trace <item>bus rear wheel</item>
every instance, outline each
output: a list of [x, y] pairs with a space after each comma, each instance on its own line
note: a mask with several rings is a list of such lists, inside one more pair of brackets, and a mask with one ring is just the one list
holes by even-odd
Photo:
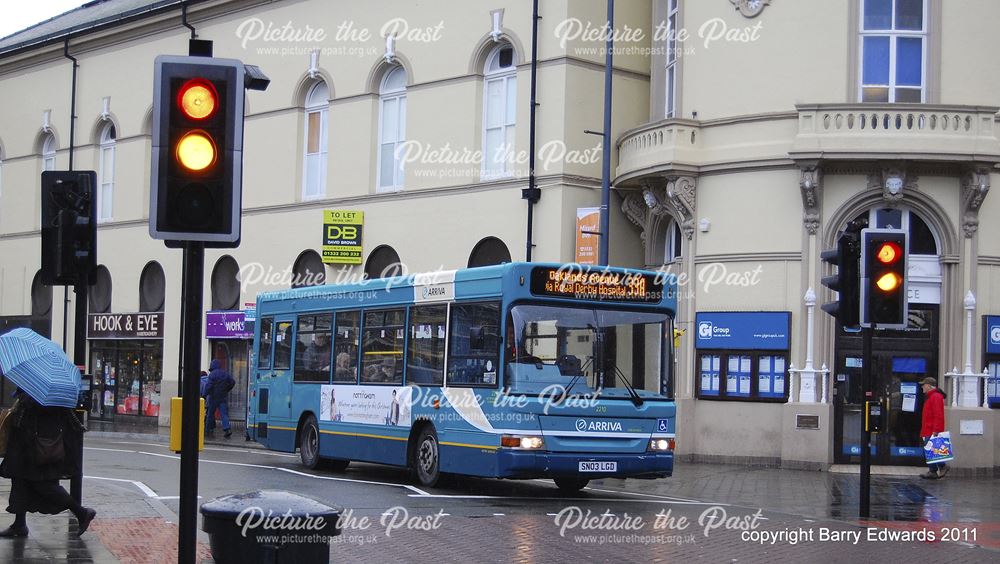
[[310, 415], [304, 422], [301, 429], [299, 437], [299, 442], [300, 458], [303, 465], [309, 469], [315, 469], [320, 465], [319, 446], [319, 430], [314, 416]]
[[589, 479], [581, 478], [554, 478], [554, 481], [560, 492], [569, 494], [576, 493], [583, 489], [589, 483]]
[[413, 471], [418, 482], [423, 486], [432, 487], [436, 485], [441, 478], [439, 445], [436, 433], [433, 427], [428, 426], [422, 429], [417, 439], [413, 459]]

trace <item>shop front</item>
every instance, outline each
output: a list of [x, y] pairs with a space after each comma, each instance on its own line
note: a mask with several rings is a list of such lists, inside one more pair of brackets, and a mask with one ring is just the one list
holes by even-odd
[[236, 385], [230, 393], [228, 401], [230, 419], [236, 429], [243, 426], [246, 422], [249, 356], [253, 337], [252, 328], [247, 326], [245, 311], [207, 311], [205, 335], [209, 342], [211, 358], [220, 361], [224, 369], [228, 370], [236, 381]]
[[93, 375], [90, 417], [94, 419], [148, 425], [157, 424], [161, 403], [161, 387], [163, 371], [163, 312], [149, 312], [145, 313], [121, 313], [89, 314], [87, 339], [90, 346], [90, 369]]

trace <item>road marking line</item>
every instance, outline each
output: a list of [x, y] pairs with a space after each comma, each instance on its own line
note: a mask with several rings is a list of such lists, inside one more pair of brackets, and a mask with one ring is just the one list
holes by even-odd
[[[676, 501], [699, 502], [699, 500], [654, 494], [649, 494], [645, 493], [603, 489], [599, 488], [587, 487], [584, 489], [599, 492], [623, 494], [639, 496]], [[717, 504], [720, 505], [729, 505], [727, 504]]]
[[421, 498], [441, 498], [464, 499], [486, 499], [509, 500], [550, 500], [573, 501], [595, 502], [604, 501], [614, 501], [630, 503], [653, 503], [687, 505], [696, 505], [727, 506], [730, 504], [723, 504], [712, 502], [690, 501], [682, 501], [666, 499], [619, 499], [602, 497], [582, 498], [552, 497], [520, 496], [465, 495], [437, 494], [425, 495], [409, 494], [408, 497]]
[[493, 513], [493, 516], [505, 516], [505, 514], [503, 513]]
[[148, 497], [157, 497], [156, 492], [144, 484], [143, 482], [139, 481], [124, 479], [103, 477], [91, 476], [84, 476], [84, 478], [99, 480], [103, 480], [121, 482], [130, 483], [134, 485], [144, 493]]
[[[155, 496], [154, 495], [155, 499], [162, 500], [168, 500], [179, 499], [180, 496]], [[202, 496], [197, 496], [198, 499], [202, 499]]]
[[416, 487], [411, 485], [403, 485], [403, 487], [416, 492], [420, 495], [427, 496], [431, 495], [431, 494]]

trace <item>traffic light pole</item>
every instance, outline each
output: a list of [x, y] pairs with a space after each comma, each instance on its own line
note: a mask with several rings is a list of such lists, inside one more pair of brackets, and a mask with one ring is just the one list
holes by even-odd
[[182, 293], [185, 297], [182, 306], [183, 353], [182, 358], [182, 412], [180, 481], [178, 562], [182, 564], [192, 564], [196, 563], [198, 500], [198, 449], [200, 422], [199, 368], [201, 360], [201, 313], [203, 298], [204, 242], [189, 241], [184, 244], [184, 261]]
[[863, 327], [862, 332], [863, 345], [862, 358], [862, 387], [864, 395], [863, 405], [864, 410], [860, 419], [862, 428], [860, 478], [860, 505], [859, 512], [860, 518], [866, 519], [870, 517], [870, 503], [871, 433], [866, 423], [867, 419], [868, 402], [872, 399], [873, 394], [872, 385], [872, 340], [875, 324], [870, 327]]
[[[81, 366], [86, 366], [86, 338], [88, 287], [88, 274], [83, 273], [80, 280], [74, 287], [75, 298], [74, 313], [74, 365]], [[77, 460], [77, 472], [70, 478], [70, 494], [77, 503], [82, 503], [83, 445], [82, 439], [77, 452], [73, 453]], [[76, 416], [82, 419], [81, 413], [77, 412]]]

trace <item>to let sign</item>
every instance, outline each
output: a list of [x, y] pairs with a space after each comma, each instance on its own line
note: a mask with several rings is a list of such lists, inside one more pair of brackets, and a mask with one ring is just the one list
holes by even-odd
[[88, 339], [163, 339], [163, 312], [149, 312], [147, 313], [124, 313], [92, 314], [88, 315]]
[[324, 210], [323, 238], [322, 249], [322, 262], [326, 264], [362, 264], [362, 238], [364, 215], [362, 211], [348, 210]]

